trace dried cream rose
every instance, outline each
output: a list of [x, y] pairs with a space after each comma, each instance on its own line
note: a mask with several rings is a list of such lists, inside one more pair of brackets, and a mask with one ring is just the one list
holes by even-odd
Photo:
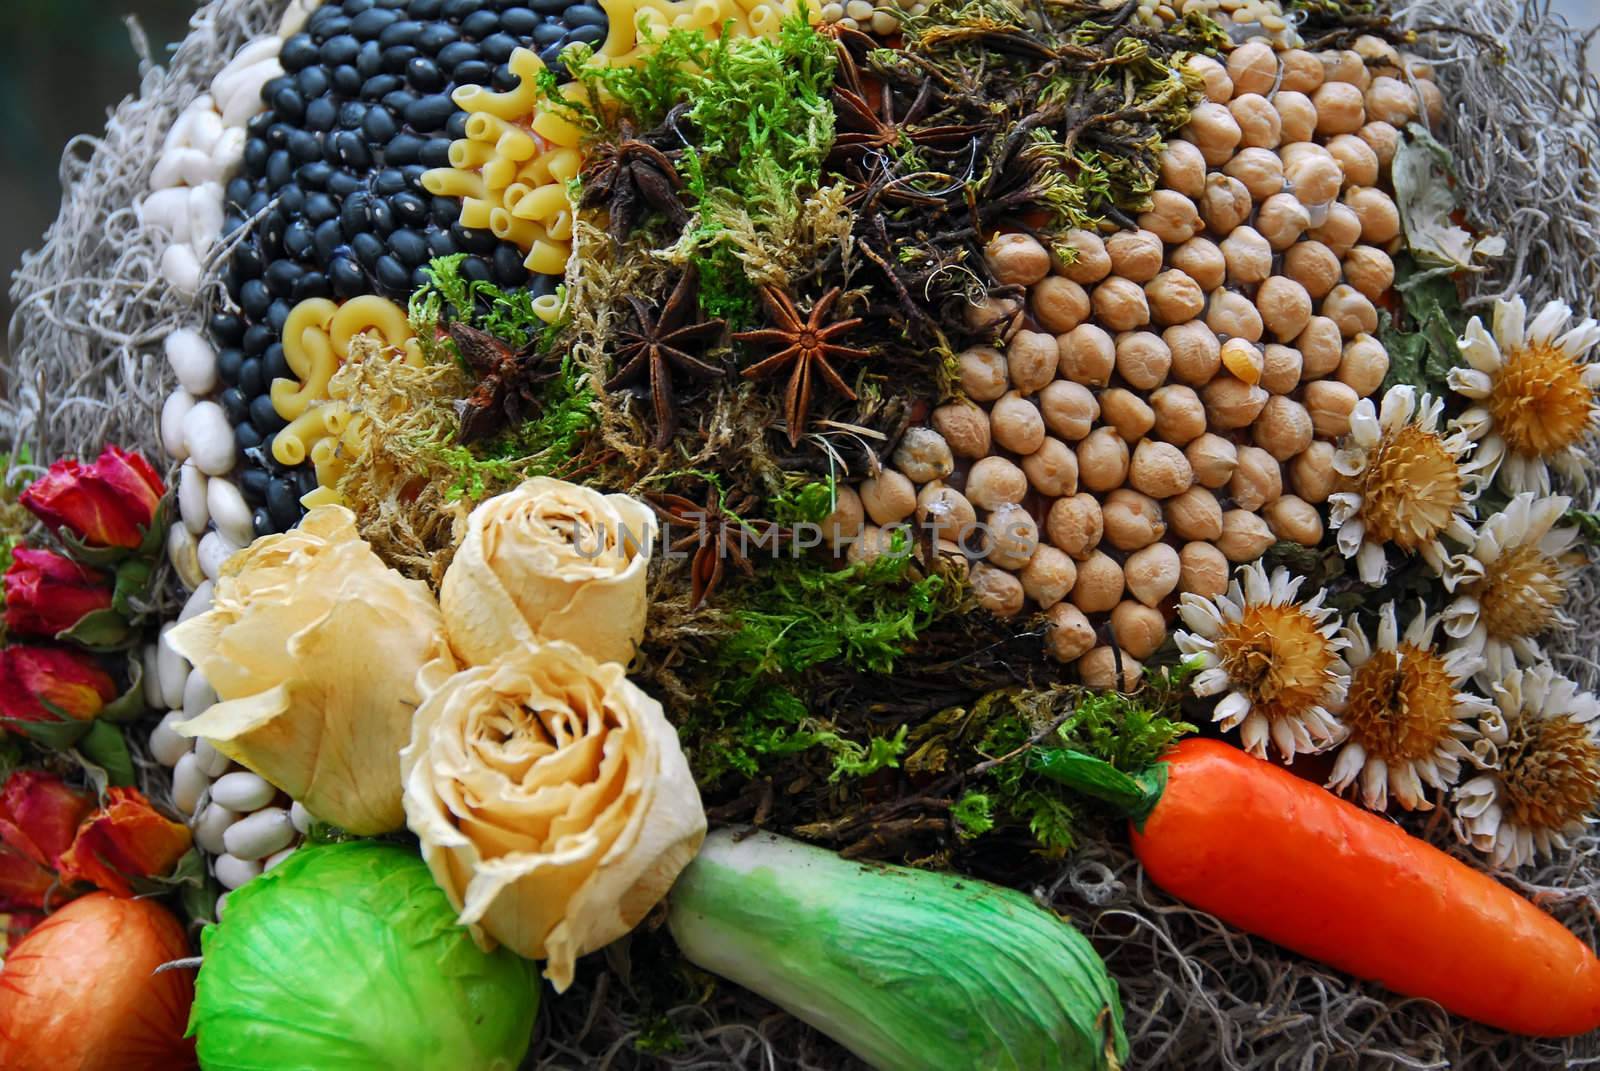
[[571, 984], [575, 959], [624, 935], [662, 898], [703, 841], [707, 819], [675, 731], [657, 702], [626, 679], [621, 664], [597, 662], [571, 644], [556, 641], [513, 648], [492, 663], [452, 673], [448, 663], [423, 667], [417, 683], [426, 698], [416, 713], [410, 745], [401, 752], [406, 818], [435, 877], [481, 944], [499, 941], [525, 957], [548, 959], [546, 974], [559, 992]]
[[480, 504], [468, 518], [467, 531], [440, 588], [440, 602], [453, 650], [468, 664], [486, 664], [505, 651], [539, 640], [565, 640], [602, 662], [628, 663], [642, 638], [647, 604], [646, 572], [657, 525], [653, 513], [639, 501], [620, 494], [605, 495], [588, 488], [541, 476]]
[[373, 835], [393, 830], [404, 823], [397, 755], [406, 742], [418, 697], [415, 675], [426, 662], [450, 658], [439, 610], [426, 586], [389, 569], [356, 532], [354, 515], [341, 506], [312, 509], [295, 531], [261, 538], [226, 562], [214, 588], [212, 609], [172, 628], [167, 641], [202, 673], [221, 700], [197, 717], [174, 726], [181, 735], [202, 738], [304, 804], [315, 815], [356, 834]]

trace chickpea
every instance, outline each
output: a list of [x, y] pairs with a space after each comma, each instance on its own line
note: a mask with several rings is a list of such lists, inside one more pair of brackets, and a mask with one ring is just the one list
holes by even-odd
[[1371, 146], [1357, 134], [1342, 134], [1330, 139], [1327, 148], [1328, 152], [1339, 165], [1343, 173], [1345, 185], [1374, 186], [1379, 178], [1379, 159]]
[[985, 260], [995, 281], [1002, 285], [1014, 285], [1031, 286], [1045, 277], [1050, 272], [1050, 255], [1043, 245], [1030, 235], [1021, 233], [1000, 234], [991, 239], [985, 248]]
[[1284, 273], [1302, 287], [1310, 299], [1320, 300], [1340, 281], [1342, 268], [1338, 257], [1326, 246], [1317, 241], [1299, 241], [1284, 253]]
[[1030, 560], [1019, 575], [1025, 594], [1046, 610], [1061, 602], [1075, 585], [1077, 573], [1076, 563], [1067, 554], [1052, 546], [1045, 544], [1039, 546]]
[[1421, 104], [1421, 108], [1431, 126], [1436, 128], [1443, 124], [1445, 115], [1445, 102], [1442, 92], [1434, 82], [1425, 80], [1416, 82], [1416, 88]]
[[1398, 129], [1392, 125], [1381, 121], [1372, 121], [1364, 125], [1356, 134], [1372, 149], [1381, 168], [1386, 169], [1390, 166], [1399, 144], [1400, 138]]
[[1111, 263], [1103, 241], [1098, 235], [1090, 231], [1079, 229], [1071, 229], [1057, 245], [1071, 251], [1075, 254], [1070, 260], [1063, 259], [1056, 269], [1059, 274], [1081, 286], [1091, 285], [1106, 277], [1111, 272]]
[[1317, 117], [1316, 108], [1305, 92], [1280, 90], [1272, 99], [1280, 119], [1280, 144], [1291, 144], [1309, 141], [1314, 136]]
[[1400, 221], [1397, 209], [1392, 199], [1383, 191], [1368, 187], [1353, 187], [1345, 194], [1344, 202], [1355, 214], [1360, 223], [1362, 241], [1371, 244], [1383, 244], [1396, 237], [1400, 230]]
[[1163, 441], [1182, 447], [1201, 435], [1206, 431], [1206, 414], [1200, 398], [1192, 388], [1181, 384], [1169, 384], [1154, 391], [1149, 398], [1149, 404], [1154, 414], [1154, 432]]
[[1221, 348], [1221, 362], [1224, 369], [1234, 377], [1249, 385], [1258, 385], [1264, 369], [1264, 352], [1254, 344], [1242, 338], [1232, 338], [1224, 342]]
[[988, 402], [997, 399], [1009, 389], [1007, 362], [1005, 358], [997, 349], [987, 346], [977, 346], [963, 351], [958, 358], [959, 381], [962, 392], [975, 401]]
[[1106, 243], [1107, 252], [1111, 260], [1113, 272], [1124, 279], [1142, 284], [1153, 279], [1161, 269], [1164, 251], [1162, 238], [1151, 230], [1143, 229], [1135, 231], [1120, 231], [1109, 238]]
[[1186, 69], [1200, 75], [1203, 83], [1205, 97], [1208, 101], [1219, 104], [1226, 104], [1232, 97], [1234, 90], [1232, 81], [1223, 65], [1213, 58], [1199, 54], [1193, 54], [1184, 63]]
[[1141, 492], [1125, 487], [1119, 487], [1106, 497], [1102, 510], [1104, 539], [1120, 551], [1134, 551], [1161, 540], [1166, 532], [1166, 523], [1160, 506], [1156, 500]]
[[1345, 204], [1336, 203], [1329, 206], [1327, 216], [1323, 223], [1308, 232], [1308, 237], [1325, 245], [1337, 256], [1344, 257], [1361, 237], [1362, 229], [1361, 221], [1354, 211]]
[[1337, 323], [1343, 337], [1351, 338], [1360, 333], [1374, 333], [1377, 329], [1377, 312], [1371, 300], [1347, 284], [1341, 284], [1333, 289], [1322, 302], [1321, 314]]
[[[943, 567], [947, 574], [958, 581], [965, 582], [970, 574], [970, 564], [964, 550], [957, 543], [947, 540], [937, 540], [934, 545], [934, 563]], [[920, 543], [912, 551], [914, 557], [920, 562], [927, 562], [925, 544]]]
[[1011, 573], [983, 562], [972, 564], [969, 576], [970, 585], [979, 605], [998, 618], [1004, 619], [1016, 616], [1022, 609], [1026, 598], [1021, 581]]
[[1209, 598], [1226, 593], [1230, 570], [1229, 563], [1221, 551], [1210, 542], [1189, 542], [1179, 551], [1180, 571], [1178, 590], [1184, 593], [1191, 593], [1204, 598]]
[[1004, 335], [1008, 326], [1015, 320], [1023, 307], [1021, 299], [1013, 296], [999, 297], [990, 295], [967, 305], [965, 312], [965, 322], [972, 331]]
[[1055, 379], [1059, 356], [1059, 352], [1054, 335], [1024, 330], [1013, 336], [1006, 349], [1008, 377], [1015, 390], [1026, 395], [1041, 389]]
[[1300, 403], [1282, 395], [1273, 395], [1252, 427], [1253, 441], [1279, 462], [1287, 461], [1309, 446], [1313, 438], [1313, 427], [1309, 414]]
[[1221, 242], [1220, 247], [1227, 265], [1229, 282], [1236, 284], [1250, 284], [1262, 282], [1271, 275], [1273, 253], [1271, 244], [1253, 227], [1241, 226], [1234, 230]]
[[[1105, 492], [1121, 486], [1125, 482], [1130, 456], [1126, 441], [1111, 427], [1102, 427], [1093, 431], [1078, 444], [1077, 452], [1081, 485], [1092, 491]], [[1102, 408], [1104, 412], [1105, 402], [1102, 398]]]
[[1125, 600], [1112, 610], [1110, 619], [1111, 627], [1118, 642], [1126, 652], [1136, 658], [1143, 659], [1149, 658], [1164, 642], [1167, 634], [1164, 616], [1155, 608], [1133, 600]]
[[1210, 231], [1220, 236], [1228, 236], [1249, 217], [1253, 204], [1248, 190], [1241, 181], [1228, 175], [1213, 173], [1208, 176], [1205, 191], [1201, 201], [1201, 212]]
[[1126, 442], [1136, 442], [1149, 432], [1154, 425], [1154, 411], [1144, 400], [1131, 391], [1121, 388], [1113, 388], [1102, 392], [1099, 400], [1104, 420]]
[[1087, 688], [1099, 691], [1132, 691], [1138, 688], [1143, 668], [1142, 663], [1126, 651], [1107, 646], [1100, 646], [1095, 648], [1079, 659], [1077, 666], [1081, 683]]
[[1279, 94], [1286, 90], [1302, 93], [1312, 92], [1322, 84], [1325, 78], [1322, 62], [1313, 54], [1302, 49], [1293, 49], [1282, 52], [1279, 57], [1282, 68], [1282, 76], [1279, 86]]
[[971, 502], [960, 492], [941, 483], [934, 483], [926, 486], [918, 493], [916, 521], [925, 529], [929, 530], [935, 539], [964, 543], [969, 539], [976, 523], [976, 512]]
[[1090, 311], [1090, 298], [1081, 285], [1068, 278], [1051, 274], [1033, 287], [1029, 296], [1034, 315], [1041, 325], [1054, 335], [1070, 331], [1087, 319]]
[[1262, 374], [1259, 384], [1271, 394], [1282, 395], [1290, 393], [1299, 385], [1303, 361], [1301, 352], [1294, 348], [1278, 344], [1269, 344], [1264, 349]]
[[1257, 214], [1255, 226], [1274, 251], [1283, 252], [1297, 241], [1310, 225], [1310, 216], [1308, 210], [1292, 193], [1281, 193], [1269, 198], [1262, 204]]
[[921, 484], [944, 478], [954, 470], [953, 454], [948, 444], [939, 433], [929, 428], [914, 427], [907, 430], [892, 456], [894, 466], [916, 483]]
[[1180, 448], [1168, 442], [1144, 439], [1135, 448], [1130, 464], [1129, 479], [1130, 486], [1155, 499], [1169, 498], [1182, 493], [1193, 485], [1194, 479], [1192, 469]]
[[1420, 103], [1417, 92], [1403, 82], [1393, 77], [1381, 76], [1375, 78], [1365, 94], [1364, 102], [1366, 115], [1376, 121], [1386, 122], [1398, 128], [1417, 118], [1420, 113]]
[[1229, 54], [1227, 61], [1227, 72], [1232, 82], [1235, 99], [1245, 94], [1265, 94], [1270, 92], [1277, 80], [1279, 62], [1276, 54], [1270, 46], [1259, 42], [1250, 42], [1234, 48]]
[[1403, 62], [1398, 50], [1381, 38], [1368, 33], [1355, 38], [1352, 47], [1368, 66], [1386, 66], [1398, 69]]
[[1343, 133], [1353, 133], [1366, 122], [1362, 89], [1344, 81], [1328, 81], [1311, 95], [1317, 114], [1316, 134], [1327, 137]]
[[1038, 525], [1028, 511], [1018, 504], [1006, 504], [987, 515], [984, 551], [987, 561], [992, 565], [1011, 570], [1021, 569], [1032, 556], [1039, 543]]
[[1320, 56], [1324, 69], [1325, 82], [1339, 82], [1351, 84], [1364, 91], [1371, 79], [1361, 55], [1350, 48], [1336, 52], [1324, 52]]
[[1167, 325], [1189, 322], [1201, 313], [1205, 305], [1205, 297], [1200, 285], [1183, 271], [1174, 268], [1160, 273], [1145, 286], [1146, 299], [1155, 323]]
[[1359, 245], [1352, 249], [1346, 257], [1343, 267], [1344, 279], [1369, 299], [1376, 302], [1381, 300], [1394, 281], [1394, 266], [1392, 260], [1386, 252], [1374, 246]]
[[1388, 373], [1390, 361], [1384, 345], [1370, 334], [1362, 333], [1344, 345], [1342, 358], [1337, 376], [1338, 380], [1351, 388], [1361, 397], [1371, 396], [1378, 390]]
[[1192, 198], [1198, 198], [1203, 193], [1206, 170], [1206, 162], [1199, 149], [1190, 142], [1178, 140], [1167, 143], [1159, 158], [1161, 184], [1165, 187]]
[[1303, 392], [1304, 404], [1311, 417], [1316, 436], [1335, 440], [1349, 433], [1351, 412], [1359, 400], [1357, 393], [1347, 385], [1336, 381], [1318, 380], [1307, 384]]
[[1282, 121], [1279, 112], [1264, 96], [1251, 94], [1235, 97], [1227, 107], [1241, 131], [1240, 146], [1247, 148], [1256, 147], [1270, 150], [1279, 144], [1282, 136]]
[[910, 480], [900, 472], [886, 468], [881, 471], [878, 476], [864, 480], [860, 486], [860, 499], [867, 513], [878, 526], [887, 526], [896, 524], [912, 514], [916, 507], [916, 489]]
[[1133, 387], [1143, 390], [1152, 389], [1164, 382], [1171, 365], [1171, 351], [1159, 335], [1146, 331], [1135, 331], [1122, 334], [1116, 339], [1116, 365], [1119, 375]]
[[1052, 504], [1046, 519], [1046, 532], [1051, 544], [1080, 561], [1086, 558], [1101, 541], [1103, 534], [1103, 512], [1098, 500], [1091, 494], [1081, 492], [1071, 497], [1060, 498]]
[[1238, 465], [1228, 486], [1229, 494], [1238, 508], [1255, 512], [1268, 502], [1273, 501], [1282, 494], [1282, 476], [1280, 463], [1267, 451], [1255, 446], [1240, 446], [1238, 452]]
[[1208, 307], [1205, 322], [1218, 336], [1243, 338], [1253, 342], [1260, 340], [1263, 330], [1262, 318], [1254, 303], [1243, 294], [1230, 290], [1219, 290], [1213, 294]]
[[1150, 318], [1147, 300], [1142, 285], [1122, 276], [1112, 276], [1097, 286], [1093, 294], [1093, 306], [1096, 317], [1105, 325], [1117, 331], [1131, 330], [1148, 323]]
[[1139, 227], [1156, 235], [1161, 241], [1176, 244], [1187, 240], [1202, 229], [1202, 223], [1193, 200], [1188, 196], [1173, 190], [1159, 189], [1150, 194], [1151, 208], [1138, 216]]
[[[1073, 382], [1089, 386], [1102, 386], [1108, 383], [1115, 366], [1115, 345], [1111, 337], [1103, 328], [1093, 324], [1082, 324], [1068, 333], [1058, 336], [1058, 373]], [[1142, 289], [1139, 294], [1142, 301]]]
[[1300, 152], [1284, 161], [1284, 173], [1289, 190], [1302, 205], [1317, 206], [1329, 204], [1336, 199], [1345, 181], [1345, 176], [1337, 158], [1319, 146], [1307, 146], [1309, 151]]
[[851, 564], [865, 564], [877, 560], [893, 550], [893, 533], [871, 524], [865, 526], [857, 538], [850, 542], [846, 551], [846, 561]]
[[1254, 201], [1261, 201], [1283, 190], [1285, 180], [1282, 159], [1268, 148], [1250, 147], [1242, 150], [1230, 160], [1223, 170], [1225, 174], [1241, 182]]
[[1214, 494], [1205, 487], [1195, 486], [1181, 494], [1168, 499], [1164, 504], [1165, 518], [1173, 534], [1184, 540], [1211, 540], [1220, 537], [1222, 511]]
[[1038, 449], [1045, 437], [1045, 427], [1039, 408], [1016, 391], [1011, 391], [995, 402], [990, 412], [991, 428], [994, 441], [1003, 448], [1017, 454], [1029, 454]]
[[1079, 562], [1077, 580], [1070, 595], [1071, 603], [1086, 614], [1110, 611], [1121, 599], [1124, 589], [1124, 577], [1122, 567], [1114, 560], [1103, 552], [1096, 550]]
[[1337, 449], [1331, 441], [1317, 440], [1290, 462], [1289, 469], [1291, 485], [1297, 496], [1310, 502], [1317, 503], [1325, 502], [1336, 487], [1339, 477], [1333, 466], [1333, 459]]
[[862, 532], [864, 521], [864, 507], [858, 492], [848, 485], [836, 484], [834, 507], [821, 523], [823, 537], [829, 548], [837, 552], [841, 543], [852, 539]]
[[1200, 391], [1206, 407], [1209, 425], [1217, 430], [1235, 430], [1249, 426], [1263, 409], [1270, 395], [1260, 387], [1247, 384], [1226, 373], [1214, 379]]
[[1263, 514], [1272, 532], [1278, 539], [1308, 546], [1316, 546], [1321, 542], [1324, 532], [1324, 525], [1316, 508], [1302, 499], [1292, 495], [1284, 495], [1266, 507]]
[[1231, 441], [1213, 433], [1207, 432], [1189, 443], [1184, 450], [1199, 485], [1213, 489], [1222, 487], [1230, 480], [1237, 465], [1237, 448]]
[[1208, 166], [1217, 167], [1225, 163], [1232, 155], [1239, 143], [1241, 134], [1237, 121], [1225, 105], [1207, 101], [1196, 106], [1190, 113], [1190, 121], [1180, 133], [1181, 137], [1194, 143], [1200, 150]]
[[1235, 509], [1225, 513], [1223, 519], [1223, 532], [1216, 542], [1216, 547], [1232, 562], [1239, 564], [1257, 560], [1276, 540], [1264, 520], [1255, 513], [1240, 509]]
[[1006, 458], [991, 456], [974, 463], [966, 478], [966, 496], [975, 507], [990, 511], [1009, 503], [1020, 503], [1027, 491], [1028, 481], [1022, 470], [1014, 463]]
[[1265, 327], [1282, 341], [1290, 341], [1303, 331], [1312, 314], [1312, 302], [1306, 288], [1295, 280], [1282, 276], [1273, 276], [1264, 282], [1257, 291], [1256, 303]]
[[1337, 370], [1342, 354], [1342, 336], [1338, 324], [1324, 316], [1313, 316], [1304, 331], [1296, 340], [1296, 346], [1300, 351], [1302, 358], [1302, 380], [1313, 380], [1327, 375]]
[[1435, 77], [1433, 67], [1425, 60], [1413, 53], [1406, 52], [1401, 54], [1401, 67], [1402, 71], [1409, 73], [1417, 80], [1433, 81]]
[[1033, 488], [1046, 497], [1056, 498], [1077, 493], [1078, 467], [1075, 451], [1059, 439], [1047, 438], [1038, 450], [1022, 459], [1021, 467]]
[[1195, 237], [1174, 249], [1168, 259], [1172, 267], [1183, 272], [1195, 282], [1202, 292], [1202, 304], [1204, 292], [1216, 289], [1223, 284], [1227, 267], [1225, 259], [1219, 247], [1207, 238]]
[[1070, 603], [1058, 602], [1050, 610], [1047, 616], [1048, 625], [1045, 637], [1046, 651], [1054, 658], [1063, 663], [1072, 663], [1093, 648], [1095, 643], [1095, 631], [1085, 615]]
[[935, 408], [930, 417], [931, 426], [943, 436], [956, 456], [977, 459], [988, 456], [991, 451], [992, 439], [989, 415], [973, 403], [966, 401], [955, 401]]
[[1066, 380], [1056, 380], [1043, 389], [1038, 396], [1043, 419], [1050, 430], [1065, 439], [1076, 442], [1087, 435], [1100, 414], [1100, 405], [1091, 392], [1081, 384]]
[[1179, 553], [1166, 543], [1156, 543], [1135, 552], [1128, 557], [1123, 567], [1125, 583], [1128, 593], [1147, 606], [1155, 607], [1177, 587], [1180, 573]]
[[1163, 332], [1163, 339], [1168, 345], [1172, 355], [1171, 377], [1194, 388], [1202, 386], [1215, 376], [1220, 366], [1220, 345], [1215, 333], [1202, 321], [1196, 320], [1188, 323], [1169, 327]]

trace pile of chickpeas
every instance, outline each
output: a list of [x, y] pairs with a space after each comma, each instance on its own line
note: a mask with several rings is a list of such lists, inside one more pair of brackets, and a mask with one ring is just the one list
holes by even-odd
[[1444, 104], [1427, 67], [1369, 36], [1343, 52], [1277, 51], [1262, 38], [1235, 47], [1225, 65], [1204, 56], [1191, 60], [1206, 89], [1181, 137], [1162, 152], [1160, 185], [1134, 231], [1072, 231], [1052, 250], [1024, 232], [997, 235], [985, 248], [989, 270], [1000, 285], [1026, 288], [1026, 299], [992, 297], [968, 310], [973, 326], [996, 324], [995, 342], [959, 354], [960, 393], [905, 436], [881, 472], [842, 494], [832, 522], [857, 560], [881, 552], [892, 525], [930, 527], [942, 548], [970, 559], [969, 578], [981, 604], [1002, 619], [1042, 611], [1046, 651], [1094, 687], [1131, 686], [1147, 658], [1164, 643], [1179, 593], [1222, 594], [1233, 566], [1255, 560], [1280, 539], [1312, 547], [1323, 540], [1325, 502], [1338, 485], [1332, 459], [1357, 401], [1378, 391], [1390, 364], [1377, 337], [1378, 307], [1391, 287], [1402, 226], [1388, 187], [1388, 169], [1405, 124], [1424, 115], [1437, 127]]

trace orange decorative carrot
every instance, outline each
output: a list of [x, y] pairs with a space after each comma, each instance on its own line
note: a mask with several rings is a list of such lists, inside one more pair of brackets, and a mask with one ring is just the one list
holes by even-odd
[[1192, 738], [1175, 745], [1163, 758], [1164, 776], [1129, 778], [1086, 756], [1062, 751], [1040, 753], [1035, 764], [1046, 775], [1119, 805], [1132, 817], [1134, 851], [1153, 881], [1170, 894], [1248, 932], [1407, 996], [1428, 998], [1457, 1014], [1507, 1031], [1534, 1036], [1568, 1036], [1600, 1028], [1600, 961], [1582, 941], [1526, 898], [1387, 822], [1282, 769], [1216, 740]]

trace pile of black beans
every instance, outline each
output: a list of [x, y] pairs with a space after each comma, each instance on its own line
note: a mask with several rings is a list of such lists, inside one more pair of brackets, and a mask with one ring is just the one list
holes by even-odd
[[235, 476], [253, 509], [257, 536], [287, 530], [302, 517], [299, 497], [317, 486], [310, 464], [286, 468], [271, 457], [272, 436], [284, 426], [267, 393], [274, 378], [291, 377], [281, 343], [281, 330], [294, 304], [314, 296], [345, 300], [370, 292], [405, 305], [432, 257], [464, 253], [463, 276], [543, 293], [553, 292], [558, 277], [528, 274], [523, 251], [485, 231], [461, 227], [459, 200], [428, 195], [419, 182], [426, 169], [448, 166], [448, 146], [463, 135], [468, 117], [449, 96], [458, 85], [477, 84], [509, 91], [519, 81], [506, 64], [514, 49], [527, 46], [553, 65], [561, 49], [574, 42], [597, 44], [607, 34], [607, 15], [595, 4], [560, 0], [328, 0], [283, 47], [279, 58], [286, 74], [263, 87], [264, 110], [250, 122], [242, 169], [226, 186], [225, 241], [244, 231], [232, 253], [226, 280], [233, 307], [214, 316], [209, 327], [219, 347], [219, 371], [226, 388], [219, 398], [235, 427], [240, 460]]

